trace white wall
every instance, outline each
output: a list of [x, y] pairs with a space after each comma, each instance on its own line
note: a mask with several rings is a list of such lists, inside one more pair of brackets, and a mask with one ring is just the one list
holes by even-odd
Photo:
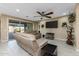
[[34, 22], [33, 25], [33, 31], [38, 31], [38, 27], [39, 27], [37, 22]]
[[76, 14], [76, 18], [75, 31], [75, 37], [76, 47], [79, 52], [79, 5], [78, 3], [75, 10]]
[[[66, 41], [67, 39], [67, 35], [66, 28], [62, 27], [62, 23], [65, 22], [69, 23], [68, 22], [68, 17], [66, 16], [62, 17], [55, 19], [57, 18], [50, 20], [44, 20], [39, 23], [40, 27], [40, 31], [42, 34], [46, 34], [47, 32], [51, 33], [55, 33], [55, 39], [63, 40]], [[45, 22], [50, 21], [54, 21], [57, 20], [58, 22], [58, 28], [51, 28], [50, 29], [48, 28], [43, 27], [45, 28], [41, 28], [41, 26], [43, 23], [45, 27], [46, 26], [45, 23]]]
[[0, 18], [1, 22], [1, 38], [0, 42], [7, 42], [8, 40], [8, 22], [9, 24], [8, 19], [6, 16], [1, 16], [1, 20]]

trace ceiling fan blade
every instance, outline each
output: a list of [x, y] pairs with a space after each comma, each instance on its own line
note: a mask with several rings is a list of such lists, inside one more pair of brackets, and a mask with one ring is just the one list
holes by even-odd
[[40, 16], [33, 16], [36, 17], [42, 17]]
[[44, 15], [50, 15], [54, 13], [52, 12], [50, 12]]
[[50, 16], [45, 16], [47, 15], [43, 16], [47, 18], [53, 18]]
[[42, 16], [42, 13], [38, 11], [36, 12]]

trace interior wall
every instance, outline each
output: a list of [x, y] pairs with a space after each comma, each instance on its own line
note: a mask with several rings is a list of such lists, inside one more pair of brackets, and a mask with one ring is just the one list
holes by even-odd
[[1, 16], [1, 40], [0, 41], [3, 42], [7, 42], [8, 40], [8, 18], [5, 16]]
[[[0, 39], [1, 39], [1, 20], [0, 20]], [[1, 19], [1, 18], [0, 18]]]
[[38, 22], [34, 22], [33, 25], [33, 31], [38, 31], [39, 30], [38, 26], [39, 28]]
[[75, 11], [76, 13], [76, 18], [75, 31], [75, 36], [76, 48], [78, 52], [79, 50], [79, 4], [77, 4], [76, 7]]
[[[40, 27], [40, 33], [41, 31], [42, 35], [44, 34], [45, 35], [47, 33], [55, 33], [55, 37], [54, 35], [55, 39], [62, 40], [66, 41], [67, 39], [67, 35], [66, 28], [62, 27], [62, 23], [65, 22], [69, 23], [68, 22], [68, 16], [64, 16], [64, 17], [57, 18], [49, 20], [44, 20], [39, 23]], [[49, 21], [54, 21], [57, 20], [58, 22], [58, 28], [45, 28], [46, 27], [45, 23]], [[41, 27], [42, 23], [44, 26], [44, 28], [42, 28]]]

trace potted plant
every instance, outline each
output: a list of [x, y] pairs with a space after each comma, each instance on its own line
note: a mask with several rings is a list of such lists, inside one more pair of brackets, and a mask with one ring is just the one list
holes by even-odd
[[73, 40], [73, 36], [72, 33], [74, 29], [73, 26], [74, 21], [75, 23], [75, 15], [76, 14], [73, 13], [69, 14], [68, 18], [69, 24], [69, 26], [66, 22], [62, 23], [62, 27], [66, 27], [67, 29], [67, 39], [66, 43], [70, 45], [73, 45], [73, 41], [71, 40]]

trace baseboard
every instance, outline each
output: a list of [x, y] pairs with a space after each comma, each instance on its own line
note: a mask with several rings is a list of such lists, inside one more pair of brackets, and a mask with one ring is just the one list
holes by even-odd
[[76, 47], [76, 51], [79, 52], [79, 49], [77, 48]]
[[67, 39], [55, 38], [57, 40], [67, 41]]
[[0, 42], [3, 43], [5, 43], [9, 41], [7, 40], [1, 40]]

